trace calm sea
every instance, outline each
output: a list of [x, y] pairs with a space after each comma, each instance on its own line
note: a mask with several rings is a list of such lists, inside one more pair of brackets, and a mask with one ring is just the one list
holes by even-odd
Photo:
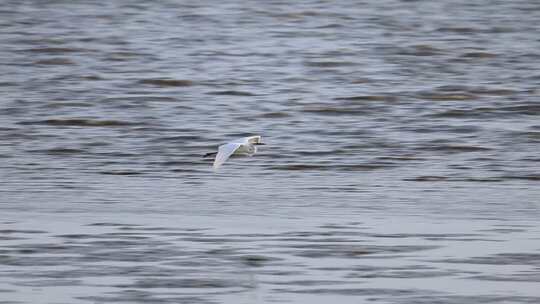
[[[349, 1], [73, 1], [5, 0], [0, 7], [0, 304], [219, 303], [233, 304], [284, 303], [540, 303], [540, 1]], [[232, 158], [216, 173], [202, 156], [224, 142], [252, 134], [261, 134], [266, 143], [254, 157]]]

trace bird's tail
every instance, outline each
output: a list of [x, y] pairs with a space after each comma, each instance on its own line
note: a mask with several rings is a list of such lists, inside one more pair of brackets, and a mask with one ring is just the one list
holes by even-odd
[[204, 158], [215, 157], [217, 154], [217, 152], [210, 152], [212, 153], [207, 153], [202, 157]]

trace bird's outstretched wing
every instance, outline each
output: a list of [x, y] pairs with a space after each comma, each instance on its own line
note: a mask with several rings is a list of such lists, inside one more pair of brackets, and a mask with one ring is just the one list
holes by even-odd
[[230, 143], [219, 146], [217, 154], [214, 161], [213, 166], [214, 169], [218, 169], [237, 149], [243, 144], [240, 143]]

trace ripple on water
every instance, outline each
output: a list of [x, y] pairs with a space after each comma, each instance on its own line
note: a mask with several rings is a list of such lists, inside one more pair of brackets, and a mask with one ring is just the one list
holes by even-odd
[[38, 125], [61, 126], [87, 127], [116, 127], [133, 126], [140, 125], [142, 123], [117, 120], [99, 120], [76, 118], [72, 118], [70, 119], [50, 119], [42, 120], [26, 121], [18, 122], [18, 124], [25, 125]]
[[37, 48], [32, 48], [24, 50], [21, 51], [26, 52], [41, 54], [41, 53], [48, 54], [60, 54], [73, 53], [89, 51], [88, 49], [83, 49], [67, 47], [35, 47]]
[[86, 151], [84, 150], [72, 148], [57, 147], [57, 148], [46, 149], [40, 150], [30, 150], [27, 152], [35, 153], [51, 155], [59, 156], [66, 155], [73, 155], [85, 153]]
[[319, 288], [300, 289], [291, 287], [291, 288], [276, 289], [276, 291], [284, 293], [310, 294], [319, 295], [332, 295], [339, 296], [337, 295], [356, 296], [374, 296], [397, 297], [412, 295], [420, 293], [425, 294], [429, 294], [430, 292], [426, 290], [414, 289], [398, 289], [376, 288], [325, 288], [317, 287]]
[[474, 52], [468, 52], [461, 55], [462, 58], [471, 59], [485, 59], [497, 57], [498, 56], [494, 53], [487, 52], [483, 51], [476, 51]]
[[354, 245], [332, 244], [321, 244], [316, 246], [311, 244], [292, 244], [283, 246], [295, 250], [291, 253], [297, 256], [312, 258], [337, 258], [355, 258], [367, 256], [370, 258], [391, 258], [396, 254], [410, 253], [440, 248], [440, 246], [431, 245], [427, 246], [418, 245], [404, 246], [390, 246], [368, 245]]
[[[532, 304], [540, 302], [540, 297], [512, 296], [481, 295], [479, 296], [450, 295], [439, 295], [427, 294], [423, 296], [412, 296], [407, 298], [403, 300], [403, 303], [409, 303], [428, 304], [437, 303], [452, 304], [475, 303], [493, 303], [497, 304], [516, 303], [523, 303]], [[397, 302], [400, 303], [399, 299]]]
[[180, 79], [143, 79], [138, 82], [141, 84], [156, 86], [161, 87], [187, 87], [192, 86], [195, 84], [192, 80]]
[[416, 96], [420, 99], [435, 101], [466, 101], [478, 99], [478, 96], [475, 95], [470, 93], [460, 92], [445, 93], [441, 92], [419, 92]]
[[338, 105], [334, 106], [330, 105], [312, 105], [306, 106], [300, 110], [305, 113], [311, 113], [320, 115], [333, 116], [349, 115], [353, 116], [360, 115], [367, 115], [371, 114], [374, 110], [361, 106], [354, 106], [350, 105], [348, 106]]
[[524, 103], [524, 104], [508, 106], [490, 107], [479, 107], [468, 109], [454, 109], [446, 110], [427, 115], [427, 116], [443, 118], [484, 118], [488, 117], [495, 118], [499, 117], [502, 118], [513, 118], [517, 115], [523, 116], [535, 116], [540, 115], [540, 105], [533, 103]]
[[372, 101], [377, 102], [377, 101], [382, 102], [394, 102], [398, 100], [398, 96], [388, 95], [357, 95], [359, 96], [338, 97], [334, 98], [334, 100], [342, 101], [357, 102], [368, 102]]
[[245, 91], [229, 90], [225, 90], [223, 91], [212, 91], [207, 93], [207, 94], [212, 95], [219, 95], [238, 96], [242, 96], [247, 97], [252, 96], [256, 96], [256, 94], [249, 92]]
[[422, 151], [429, 151], [440, 152], [446, 154], [462, 153], [475, 152], [483, 152], [493, 150], [492, 148], [474, 145], [468, 145], [448, 144], [444, 144], [435, 143], [429, 144], [419, 146], [415, 148], [415, 150]]
[[337, 165], [333, 164], [328, 164], [324, 165], [318, 164], [312, 164], [305, 163], [301, 164], [296, 164], [276, 165], [268, 167], [269, 170], [292, 171], [349, 171], [367, 171], [388, 168], [395, 166], [391, 164], [376, 164], [372, 163], [368, 164], [352, 164], [348, 165], [344, 164]]
[[304, 62], [304, 64], [309, 67], [323, 68], [336, 68], [354, 66], [356, 65], [356, 63], [348, 61], [308, 61]]
[[356, 267], [349, 272], [345, 277], [348, 278], [361, 279], [384, 278], [406, 279], [423, 278], [431, 278], [457, 276], [459, 274], [454, 270], [445, 270], [434, 267], [431, 267], [423, 265], [411, 265], [409, 266], [387, 267], [373, 267], [369, 266], [361, 267]]
[[62, 58], [58, 57], [60, 58], [54, 58], [38, 60], [34, 62], [35, 65], [39, 65], [46, 66], [53, 65], [51, 66], [58, 65], [62, 66], [71, 65], [75, 65], [76, 63], [72, 60], [68, 58]]
[[78, 299], [95, 303], [139, 303], [162, 304], [190, 303], [197, 304], [215, 304], [215, 301], [209, 300], [207, 296], [197, 296], [183, 295], [172, 292], [156, 292], [144, 290], [131, 289], [127, 289], [119, 292], [111, 292], [106, 295], [94, 296], [87, 296], [75, 297]]
[[416, 56], [436, 56], [443, 55], [448, 52], [440, 48], [430, 45], [412, 45], [414, 46], [406, 47], [402, 47], [394, 49], [393, 52], [395, 55]]
[[220, 289], [229, 288], [238, 289], [251, 288], [252, 286], [247, 282], [239, 280], [234, 280], [230, 278], [219, 279], [205, 278], [153, 278], [151, 279], [140, 279], [131, 284], [121, 285], [116, 285], [117, 288], [127, 288], [131, 289], [135, 288], [140, 289], [166, 288], [181, 289]]

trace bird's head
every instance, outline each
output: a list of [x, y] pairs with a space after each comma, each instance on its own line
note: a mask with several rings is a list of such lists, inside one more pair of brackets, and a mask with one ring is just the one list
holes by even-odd
[[257, 135], [258, 136], [252, 136], [248, 141], [253, 145], [264, 145], [266, 144], [262, 142], [262, 137]]

